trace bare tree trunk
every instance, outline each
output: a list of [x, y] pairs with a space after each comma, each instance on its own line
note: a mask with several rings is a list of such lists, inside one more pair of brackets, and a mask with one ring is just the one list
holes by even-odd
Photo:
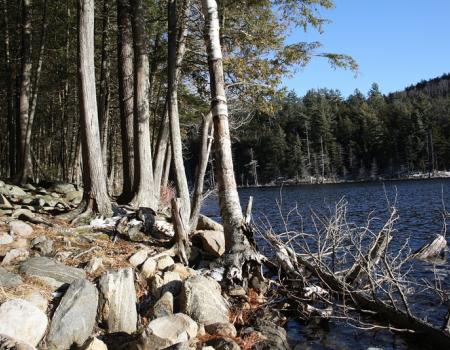
[[169, 0], [168, 5], [168, 101], [169, 99], [168, 107], [172, 153], [174, 164], [175, 181], [178, 195], [182, 201], [181, 210], [181, 216], [184, 223], [188, 224], [190, 213], [190, 205], [189, 190], [184, 165], [179, 119], [177, 89], [177, 39], [177, 0]]
[[99, 117], [102, 154], [103, 162], [105, 170], [108, 168], [108, 133], [110, 96], [110, 69], [109, 46], [109, 20], [110, 0], [103, 0], [103, 9], [102, 40], [100, 78], [100, 87], [98, 111]]
[[107, 192], [106, 179], [102, 159], [96, 97], [95, 78], [94, 51], [94, 0], [79, 0], [78, 17], [78, 59], [80, 115], [83, 167], [83, 176], [84, 190], [83, 201], [74, 213], [76, 215], [81, 211], [86, 210], [84, 215], [88, 216], [94, 211], [106, 216], [111, 214], [111, 204]]
[[134, 43], [135, 76], [134, 103], [134, 136], [135, 148], [137, 151], [137, 158], [135, 162], [135, 193], [131, 204], [138, 207], [149, 207], [153, 209], [157, 209], [157, 204], [153, 180], [153, 173], [150, 136], [149, 124], [150, 120], [149, 105], [149, 60], [148, 55], [144, 16], [145, 10], [143, 0], [133, 0], [133, 10], [132, 23]]
[[133, 67], [133, 42], [131, 16], [129, 0], [118, 0], [117, 8], [118, 36], [118, 63], [119, 85], [119, 101], [121, 126], [122, 148], [123, 184], [123, 189], [120, 197], [121, 201], [127, 202], [132, 198], [134, 183], [134, 135], [133, 88], [134, 84]]
[[31, 14], [31, 0], [22, 0], [22, 61], [21, 78], [19, 102], [20, 139], [19, 146], [20, 144], [18, 162], [18, 183], [25, 183], [33, 176], [33, 172], [30, 148], [30, 144], [27, 140], [28, 129], [30, 120], [29, 116], [30, 106], [30, 96], [31, 74], [32, 65], [31, 48], [31, 33], [32, 29]]
[[191, 213], [190, 217], [189, 226], [190, 230], [194, 230], [197, 226], [198, 219], [200, 212], [203, 199], [203, 190], [204, 180], [208, 164], [209, 157], [212, 143], [213, 139], [212, 135], [214, 131], [212, 123], [212, 114], [208, 113], [207, 115], [203, 117], [202, 124], [202, 135], [200, 149], [199, 160], [196, 171], [195, 184], [194, 191], [192, 199]]
[[172, 161], [172, 155], [170, 143], [167, 148], [166, 153], [164, 160], [163, 172], [162, 174], [161, 183], [161, 187], [164, 188], [168, 186], [168, 184], [170, 172]]
[[219, 25], [216, 0], [202, 0], [203, 11], [205, 18], [205, 39], [208, 52], [208, 59], [210, 78], [211, 100], [211, 107], [214, 125], [214, 139], [218, 187], [219, 201], [224, 228], [226, 251], [224, 265], [227, 269], [226, 277], [229, 282], [242, 284], [248, 276], [244, 276], [245, 271], [257, 276], [260, 265], [260, 257], [250, 244], [243, 231], [243, 217], [234, 174], [228, 118], [227, 102], [225, 92], [222, 57], [219, 33]]
[[[168, 142], [170, 133], [169, 131], [170, 127], [169, 116], [169, 106], [170, 96], [168, 92], [164, 109], [164, 113], [158, 135], [154, 161], [154, 170], [155, 190], [159, 198], [160, 189], [164, 178], [163, 174], [164, 168], [164, 162], [166, 158], [166, 151], [168, 147]], [[176, 50], [175, 79], [173, 83], [175, 92], [177, 90], [178, 84], [181, 74], [181, 65], [183, 61], [186, 50], [186, 41], [187, 31], [186, 20], [188, 15], [190, 0], [186, 0], [183, 4], [184, 13], [181, 19], [180, 28], [178, 34], [178, 46]], [[176, 29], [176, 22], [175, 27]]]
[[8, 140], [8, 153], [9, 175], [11, 178], [15, 175], [16, 163], [15, 131], [14, 93], [14, 79], [11, 59], [9, 26], [8, 17], [7, 0], [3, 0], [2, 8], [3, 12], [4, 28], [4, 44], [5, 66], [7, 90], [7, 108]]

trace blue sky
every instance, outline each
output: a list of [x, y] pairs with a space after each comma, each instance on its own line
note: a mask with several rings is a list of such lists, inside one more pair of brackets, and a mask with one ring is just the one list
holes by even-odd
[[356, 79], [352, 72], [339, 69], [335, 70], [331, 68], [325, 59], [315, 58], [306, 68], [297, 71], [293, 77], [284, 79], [284, 85], [301, 96], [309, 89], [324, 87], [340, 90], [345, 98], [357, 88], [366, 94], [372, 83], [377, 82], [382, 92], [387, 93], [400, 90], [423, 79], [429, 79], [450, 71], [450, 0], [336, 0], [334, 9], [322, 12], [325, 18], [331, 19], [332, 23], [326, 25], [324, 34], [319, 34], [311, 30], [306, 33], [301, 29], [295, 29], [288, 41], [320, 41], [323, 45], [322, 51], [350, 54], [357, 61], [360, 67]]

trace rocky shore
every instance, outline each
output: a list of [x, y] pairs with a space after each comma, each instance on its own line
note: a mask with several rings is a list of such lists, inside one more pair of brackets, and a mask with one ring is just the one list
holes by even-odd
[[264, 290], [225, 289], [221, 287], [223, 269], [209, 264], [226, 251], [222, 226], [203, 216], [192, 238], [191, 259], [188, 266], [179, 262], [171, 249], [173, 231], [170, 216], [157, 214], [151, 232], [146, 229], [146, 219], [121, 208], [116, 209], [114, 218], [106, 220], [98, 218], [82, 226], [72, 226], [56, 216], [76, 207], [82, 197], [82, 192], [71, 184], [51, 183], [41, 187], [29, 185], [18, 187], [0, 181], [0, 349], [167, 349], [289, 349], [285, 331], [280, 325], [283, 319], [266, 308]]

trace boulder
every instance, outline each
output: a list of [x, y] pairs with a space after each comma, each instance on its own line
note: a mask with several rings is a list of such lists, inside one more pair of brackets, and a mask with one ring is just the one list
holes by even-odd
[[287, 333], [285, 329], [277, 325], [273, 321], [266, 319], [256, 319], [256, 325], [253, 327], [255, 331], [259, 332], [261, 335], [261, 339], [255, 346], [256, 349], [266, 349], [287, 350], [291, 349], [287, 339]]
[[156, 262], [152, 257], [148, 258], [147, 259], [142, 266], [141, 271], [142, 276], [147, 279], [153, 277], [155, 274], [157, 270], [157, 266]]
[[0, 245], [4, 245], [12, 243], [14, 239], [11, 235], [6, 234], [2, 234], [1, 236], [0, 234]]
[[2, 334], [0, 334], [0, 349], [5, 350], [10, 350], [8, 349], [15, 350], [36, 350], [36, 348], [30, 345], [19, 340], [13, 338], [9, 336]]
[[168, 255], [164, 255], [158, 259], [157, 260], [157, 269], [161, 271], [163, 271], [174, 264], [175, 263], [173, 259]]
[[80, 350], [108, 350], [108, 349], [105, 343], [97, 338], [95, 337], [88, 339], [84, 345], [82, 346]]
[[130, 264], [134, 267], [138, 267], [140, 265], [144, 263], [148, 256], [148, 250], [146, 249], [140, 249], [140, 250], [133, 254], [129, 259]]
[[200, 214], [198, 220], [197, 226], [196, 229], [199, 230], [205, 230], [222, 231], [223, 233], [223, 226], [215, 221], [204, 215]]
[[74, 204], [79, 204], [79, 202], [81, 202], [83, 195], [83, 191], [70, 191], [72, 192], [68, 192], [65, 196], [65, 198], [68, 202], [72, 202]]
[[0, 194], [0, 207], [4, 209], [8, 209], [12, 208], [12, 206], [11, 204], [6, 198], [3, 194]]
[[45, 313], [33, 304], [23, 299], [14, 299], [7, 301], [0, 306], [0, 333], [24, 342], [29, 344], [35, 347], [40, 342], [45, 333], [48, 323], [47, 317]]
[[48, 350], [69, 349], [73, 345], [82, 346], [91, 334], [94, 326], [95, 326], [98, 302], [98, 293], [96, 287], [90, 282], [84, 279], [79, 279], [72, 283], [63, 297], [54, 314], [51, 324], [49, 332], [46, 338]]
[[44, 257], [35, 257], [29, 259], [21, 264], [20, 268], [20, 272], [28, 276], [36, 277], [53, 287], [58, 289], [62, 284], [71, 283], [75, 280], [80, 279], [84, 279], [86, 275], [85, 271], [79, 268], [71, 267], [58, 262], [52, 259]]
[[153, 318], [157, 318], [167, 316], [169, 316], [173, 314], [173, 294], [168, 291], [167, 290], [155, 304], [152, 309]]
[[53, 240], [49, 239], [45, 236], [39, 236], [34, 239], [31, 242], [32, 249], [33, 249], [37, 251], [42, 255], [47, 256], [45, 255], [50, 255], [53, 251]]
[[226, 323], [213, 323], [205, 326], [205, 330], [211, 335], [217, 335], [227, 337], [236, 337], [237, 333], [236, 329], [234, 325], [228, 322]]
[[6, 266], [6, 265], [10, 265], [11, 263], [25, 260], [29, 255], [29, 251], [27, 249], [23, 248], [15, 248], [10, 250], [9, 250], [3, 259], [1, 265]]
[[180, 295], [180, 301], [181, 311], [185, 313], [199, 323], [206, 325], [214, 323], [227, 323], [229, 320], [229, 309], [228, 304], [221, 294], [221, 287], [217, 282], [210, 278], [198, 275], [189, 278], [184, 281]]
[[20, 276], [16, 274], [10, 272], [1, 267], [0, 268], [0, 287], [14, 287], [22, 284], [23, 282]]
[[227, 337], [222, 337], [224, 338], [215, 338], [210, 340], [206, 342], [206, 345], [211, 346], [216, 350], [239, 350], [241, 349], [239, 345], [232, 339]]
[[101, 276], [99, 283], [101, 301], [100, 310], [102, 319], [106, 322], [108, 332], [123, 332], [131, 334], [136, 331], [137, 318], [136, 299], [136, 292], [134, 284], [134, 275], [131, 267], [112, 271], [108, 271]]
[[177, 272], [167, 271], [163, 273], [159, 273], [155, 275], [152, 281], [151, 287], [152, 295], [155, 299], [159, 299], [161, 295], [168, 291], [172, 293], [172, 295], [177, 296], [181, 290], [182, 282], [180, 275]]
[[26, 197], [27, 195], [27, 193], [21, 188], [17, 186], [4, 184], [6, 185], [0, 187], [0, 194], [7, 195], [5, 196]]
[[33, 227], [28, 224], [22, 221], [18, 220], [14, 220], [9, 223], [9, 227], [10, 233], [11, 233], [20, 237], [26, 237], [30, 236], [33, 232]]
[[36, 306], [44, 312], [46, 312], [48, 307], [48, 301], [40, 292], [36, 291], [32, 291], [22, 297], [24, 298], [23, 299], [28, 301], [32, 303], [32, 304]]
[[196, 235], [200, 240], [202, 244], [202, 248], [208, 253], [216, 257], [219, 257], [223, 255], [225, 251], [225, 242], [224, 231], [200, 230], [196, 231]]
[[68, 193], [76, 191], [75, 187], [73, 184], [61, 182], [54, 182], [48, 190], [50, 192], [54, 192], [62, 194], [68, 194]]
[[175, 344], [187, 341], [196, 337], [198, 330], [198, 324], [185, 314], [178, 313], [170, 316], [166, 316], [155, 319], [149, 323], [143, 335], [143, 341], [146, 350], [155, 350], [164, 349]]
[[184, 265], [180, 263], [176, 263], [169, 268], [170, 271], [178, 273], [183, 281], [188, 278], [196, 275], [196, 271], [194, 269], [187, 267]]

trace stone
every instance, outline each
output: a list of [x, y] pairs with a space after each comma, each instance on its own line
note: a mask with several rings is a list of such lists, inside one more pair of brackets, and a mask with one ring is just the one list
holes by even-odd
[[167, 271], [162, 274], [156, 274], [152, 280], [151, 289], [153, 297], [157, 299], [163, 294], [167, 291], [171, 291], [172, 295], [177, 296], [181, 289], [182, 283], [181, 278], [177, 272]]
[[172, 315], [158, 318], [150, 322], [146, 328], [143, 336], [143, 340], [146, 350], [155, 350], [164, 349], [175, 344], [185, 342], [196, 337], [198, 329], [198, 324], [188, 316], [184, 314], [179, 313]]
[[49, 255], [53, 252], [53, 240], [49, 239], [45, 236], [40, 236], [38, 237], [37, 237], [31, 241], [32, 249], [36, 250], [37, 251], [42, 255], [44, 256]]
[[112, 333], [117, 332], [133, 333], [136, 331], [137, 319], [136, 296], [136, 292], [134, 284], [134, 275], [131, 267], [112, 271], [108, 271], [102, 275], [99, 282], [99, 286], [101, 297], [101, 304], [100, 309], [101, 315], [106, 324], [108, 332]]
[[196, 236], [200, 238], [202, 245], [203, 250], [215, 257], [219, 257], [223, 255], [225, 251], [225, 239], [223, 231], [201, 230], [196, 231]]
[[28, 344], [8, 336], [3, 334], [0, 334], [0, 349], [5, 350], [36, 350], [36, 348]]
[[28, 248], [29, 244], [29, 241], [25, 238], [17, 238], [11, 245], [12, 248]]
[[90, 282], [84, 279], [79, 279], [72, 283], [64, 295], [54, 314], [51, 324], [49, 332], [46, 338], [46, 342], [48, 350], [68, 349], [75, 345], [82, 346], [91, 334], [96, 322], [96, 318], [98, 303], [98, 292], [96, 287]]
[[134, 267], [137, 267], [144, 263], [148, 256], [148, 250], [144, 249], [141, 249], [132, 255], [129, 259], [130, 264]]
[[36, 187], [29, 183], [26, 184], [22, 187], [24, 188], [31, 191], [35, 191], [36, 189]]
[[33, 230], [32, 226], [22, 221], [18, 220], [14, 220], [9, 223], [9, 229], [12, 234], [22, 237], [26, 237], [30, 236], [33, 232]]
[[7, 301], [0, 306], [0, 334], [6, 335], [34, 346], [38, 344], [44, 336], [48, 323], [47, 317], [45, 313], [33, 304], [23, 299], [13, 299], [8, 301]]
[[229, 320], [229, 309], [228, 304], [221, 294], [221, 287], [217, 282], [210, 278], [198, 275], [189, 278], [184, 281], [180, 295], [180, 301], [181, 311], [185, 313], [199, 323], [203, 323], [205, 326], [214, 323], [227, 323]]
[[139, 208], [136, 214], [137, 214], [137, 218], [143, 222], [142, 230], [145, 234], [149, 235], [152, 233], [154, 224], [155, 222], [155, 217], [156, 213], [155, 212], [152, 208], [146, 207], [139, 207]]
[[164, 317], [165, 316], [169, 316], [173, 314], [173, 294], [168, 291], [167, 290], [155, 304], [152, 309], [152, 313], [154, 318]]
[[27, 249], [23, 248], [16, 248], [9, 250], [5, 256], [4, 257], [1, 264], [3, 266], [9, 265], [13, 262], [19, 262], [24, 260], [29, 256], [29, 252]]
[[224, 231], [223, 226], [215, 221], [204, 215], [200, 214], [198, 220], [197, 226], [196, 229], [199, 230], [203, 230]]
[[23, 298], [23, 299], [28, 301], [35, 305], [36, 306], [44, 312], [46, 312], [48, 307], [48, 301], [40, 292], [36, 291], [31, 291], [30, 293], [26, 294]]
[[183, 281], [188, 278], [196, 275], [196, 271], [180, 263], [176, 263], [170, 267], [170, 271], [178, 273]]
[[50, 188], [46, 189], [50, 192], [54, 192], [62, 194], [65, 194], [76, 191], [75, 187], [73, 184], [61, 182], [58, 181], [53, 183]]
[[269, 320], [265, 319], [257, 319], [254, 328], [255, 330], [263, 335], [262, 340], [258, 342], [258, 349], [268, 349], [287, 350], [291, 349], [287, 339], [287, 333], [285, 329], [277, 325], [273, 322]]
[[14, 239], [11, 235], [6, 234], [2, 234], [1, 236], [0, 234], [0, 245], [4, 245], [12, 243]]
[[95, 337], [88, 339], [84, 345], [82, 346], [80, 350], [108, 350], [108, 349], [105, 343], [97, 338]]
[[161, 271], [163, 271], [167, 268], [171, 266], [175, 263], [173, 259], [168, 255], [164, 255], [158, 259], [157, 260], [157, 269]]
[[19, 271], [28, 276], [36, 277], [53, 287], [58, 289], [62, 284], [71, 283], [75, 280], [80, 279], [84, 279], [86, 275], [85, 271], [79, 268], [72, 267], [68, 266], [46, 257], [35, 257], [29, 259], [21, 264]]
[[3, 194], [0, 194], [0, 207], [4, 209], [9, 209], [14, 207], [11, 204]]
[[216, 323], [210, 324], [205, 326], [205, 330], [211, 335], [217, 335], [227, 337], [232, 337], [230, 338], [236, 337], [237, 333], [236, 329], [233, 324], [232, 324], [228, 322], [226, 323]]
[[142, 276], [146, 279], [148, 279], [154, 276], [157, 270], [157, 266], [156, 261], [152, 258], [150, 257], [145, 261], [141, 268], [141, 272]]
[[70, 191], [72, 192], [68, 192], [65, 196], [65, 198], [68, 202], [72, 202], [73, 204], [77, 204], [80, 202], [81, 202], [83, 195], [83, 191]]
[[6, 185], [0, 187], [0, 194], [6, 195], [6, 196], [25, 197], [27, 196], [27, 193], [21, 188], [17, 186], [4, 184]]
[[[216, 350], [239, 350], [241, 349], [239, 345], [233, 340], [232, 339], [227, 337], [222, 337], [224, 338], [218, 338], [212, 339], [206, 342], [206, 345], [211, 346]], [[270, 349], [272, 348], [267, 348]]]
[[92, 257], [89, 261], [85, 268], [85, 271], [90, 274], [92, 274], [96, 272], [101, 268], [103, 267], [103, 261], [101, 257]]
[[0, 268], [0, 287], [14, 287], [22, 284], [23, 283], [22, 279], [19, 275], [12, 273], [1, 267]]

